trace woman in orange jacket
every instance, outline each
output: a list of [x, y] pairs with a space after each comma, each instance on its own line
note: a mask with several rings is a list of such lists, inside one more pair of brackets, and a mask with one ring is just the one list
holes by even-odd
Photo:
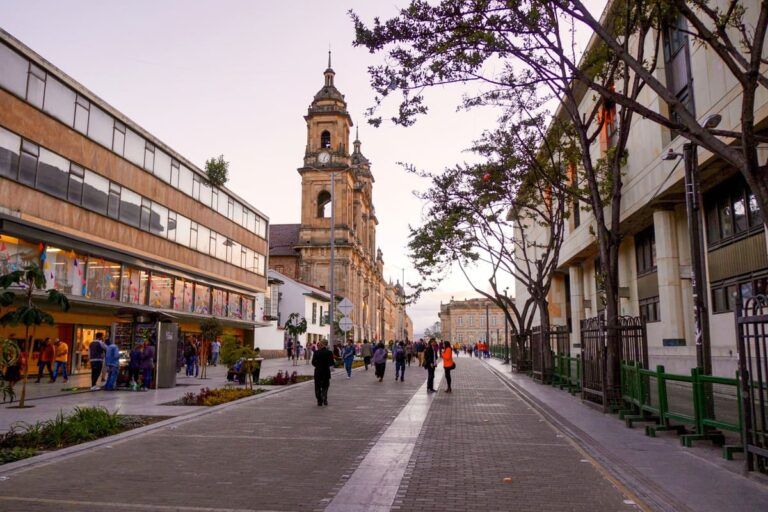
[[444, 341], [444, 347], [442, 353], [443, 365], [447, 384], [447, 388], [446, 392], [451, 394], [452, 390], [451, 370], [455, 369], [455, 364], [453, 360], [453, 352], [450, 341]]

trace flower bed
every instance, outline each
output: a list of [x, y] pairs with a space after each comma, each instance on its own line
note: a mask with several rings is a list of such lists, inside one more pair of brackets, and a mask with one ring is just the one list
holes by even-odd
[[0, 435], [0, 465], [36, 455], [41, 452], [53, 450], [86, 442], [116, 434], [166, 419], [165, 417], [130, 416], [113, 413], [102, 407], [77, 407], [72, 414], [59, 413], [56, 418], [31, 424], [20, 423], [13, 425], [8, 432]]
[[165, 403], [164, 405], [210, 406], [218, 405], [261, 393], [266, 390], [260, 389], [253, 389], [228, 387], [226, 388], [203, 388], [197, 393], [191, 392], [187, 393], [181, 398], [172, 402]]
[[300, 375], [295, 371], [290, 374], [286, 371], [278, 371], [275, 376], [258, 380], [260, 385], [288, 385], [313, 380], [313, 376], [309, 375]]

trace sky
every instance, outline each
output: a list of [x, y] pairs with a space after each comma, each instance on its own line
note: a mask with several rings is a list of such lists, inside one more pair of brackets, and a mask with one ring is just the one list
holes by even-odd
[[[419, 280], [407, 257], [408, 226], [421, 223], [423, 205], [412, 192], [425, 189], [429, 183], [406, 172], [396, 163], [404, 161], [433, 172], [473, 158], [464, 150], [486, 129], [494, 128], [497, 113], [489, 109], [457, 112], [463, 90], [457, 86], [430, 90], [426, 100], [431, 112], [408, 129], [386, 124], [377, 129], [367, 124], [364, 111], [374, 103], [366, 68], [381, 62], [382, 57], [353, 46], [354, 30], [347, 11], [352, 7], [365, 20], [393, 17], [406, 2], [311, 0], [284, 2], [233, 0], [133, 0], [129, 2], [14, 0], [2, 0], [0, 26], [181, 154], [202, 168], [206, 159], [222, 153], [230, 164], [229, 187], [268, 216], [272, 223], [298, 223], [300, 218], [300, 177], [296, 170], [301, 165], [306, 141], [306, 125], [303, 117], [315, 93], [322, 87], [329, 46], [332, 51], [336, 86], [346, 97], [349, 111], [360, 132], [363, 153], [371, 160], [375, 181], [373, 195], [379, 224], [376, 238], [384, 254], [386, 276], [398, 280], [404, 270], [406, 283]], [[439, 288], [408, 308], [417, 334], [438, 320], [439, 302], [476, 296], [462, 275], [455, 271]]]

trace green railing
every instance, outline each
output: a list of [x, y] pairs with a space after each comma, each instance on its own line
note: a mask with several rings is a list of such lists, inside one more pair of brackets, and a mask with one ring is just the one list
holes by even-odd
[[578, 357], [573, 357], [567, 354], [554, 354], [554, 363], [552, 379], [552, 385], [567, 390], [572, 394], [580, 392], [581, 386], [581, 359]]
[[[741, 394], [737, 379], [702, 375], [700, 369], [693, 368], [690, 375], [683, 375], [666, 373], [663, 366], [658, 366], [655, 371], [642, 368], [640, 364], [633, 362], [624, 362], [621, 369], [621, 388], [623, 401], [627, 407], [619, 413], [629, 428], [636, 422], [651, 422], [656, 424], [646, 426], [646, 434], [653, 437], [660, 431], [671, 430], [677, 431], [684, 446], [690, 447], [695, 440], [709, 440], [723, 447], [723, 456], [731, 460], [733, 452], [742, 451], [741, 445], [725, 445], [724, 431], [736, 432], [741, 440], [743, 417], [741, 407]], [[729, 398], [725, 393], [714, 394], [715, 385], [732, 393], [733, 398]], [[718, 414], [722, 407], [723, 413]]]

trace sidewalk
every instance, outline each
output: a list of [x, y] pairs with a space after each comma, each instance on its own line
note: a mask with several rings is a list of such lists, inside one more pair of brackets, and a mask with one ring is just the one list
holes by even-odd
[[[90, 375], [78, 375], [71, 377], [66, 385], [61, 382], [36, 384], [32, 381], [27, 383], [27, 404], [35, 406], [27, 409], [8, 409], [8, 406], [18, 404], [0, 403], [0, 433], [5, 432], [15, 423], [22, 422], [31, 423], [53, 418], [61, 411], [70, 413], [75, 407], [102, 406], [111, 411], [119, 411], [124, 414], [172, 417], [187, 414], [198, 409], [196, 407], [176, 406], [165, 406], [161, 404], [176, 400], [189, 392], [196, 392], [205, 387], [223, 387], [226, 383], [226, 367], [220, 365], [216, 367], [209, 366], [207, 372], [208, 378], [204, 379], [185, 376], [184, 368], [177, 375], [177, 386], [174, 388], [151, 390], [147, 392], [133, 392], [126, 390], [111, 392], [90, 390]], [[291, 361], [281, 358], [265, 360], [262, 364], [261, 378], [273, 376], [280, 370], [291, 372], [296, 371], [300, 375], [312, 375], [313, 367], [302, 363], [297, 366], [291, 366]], [[64, 391], [78, 386], [82, 389], [76, 391]], [[258, 386], [267, 389], [271, 389], [275, 386]], [[17, 385], [17, 393], [20, 393], [20, 385]]]
[[646, 437], [641, 427], [630, 429], [614, 416], [604, 414], [582, 403], [580, 399], [556, 388], [538, 384], [525, 375], [510, 372], [510, 368], [494, 358], [483, 361], [502, 375], [506, 380], [535, 406], [573, 437], [589, 453], [607, 467], [625, 485], [632, 489], [657, 510], [669, 511], [724, 512], [731, 511], [768, 510], [768, 485], [763, 477], [756, 475], [742, 476], [743, 460], [738, 453], [735, 461], [726, 461], [720, 457], [720, 451], [703, 442], [691, 448], [682, 447], [676, 435], [671, 432], [662, 434], [655, 438]]

